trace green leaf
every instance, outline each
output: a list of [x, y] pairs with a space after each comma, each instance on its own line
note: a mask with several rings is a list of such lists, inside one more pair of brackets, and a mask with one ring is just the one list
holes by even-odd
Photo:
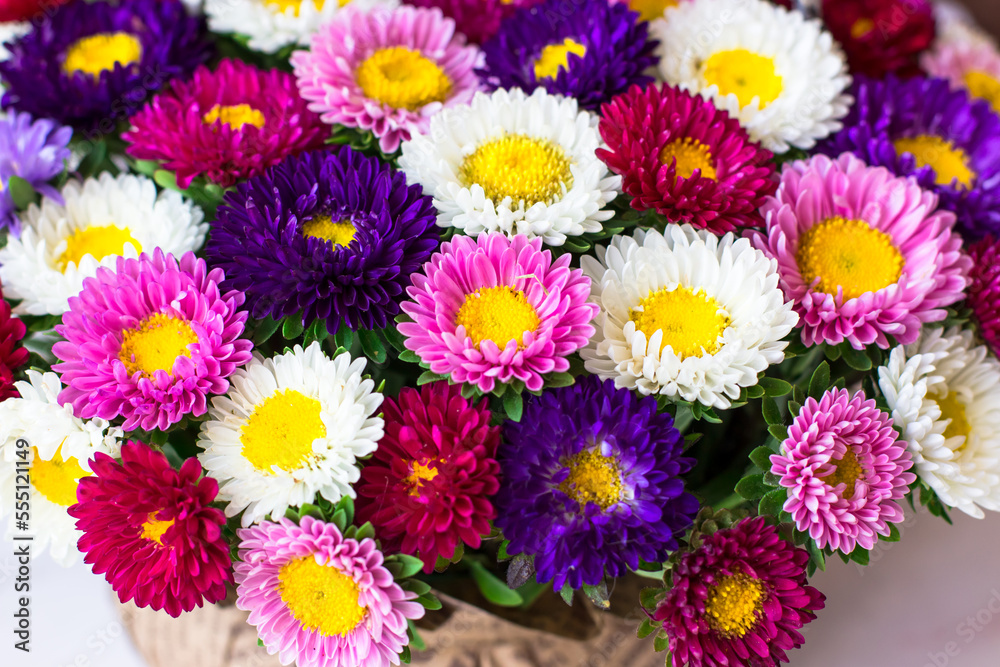
[[375, 527], [369, 522], [367, 522], [357, 529], [354, 539], [359, 541], [367, 538], [374, 539], [376, 535]]
[[326, 323], [323, 319], [318, 319], [313, 322], [310, 325], [305, 331], [303, 347], [307, 347], [314, 342], [319, 341], [321, 342], [327, 338], [328, 334]]
[[350, 350], [353, 345], [354, 337], [354, 333], [346, 324], [342, 322], [334, 335], [334, 343], [339, 348]]
[[768, 471], [771, 467], [770, 456], [775, 453], [773, 450], [765, 446], [761, 446], [752, 451], [749, 456], [750, 460], [762, 471]]
[[656, 607], [657, 599], [664, 590], [660, 588], [647, 587], [640, 590], [640, 604], [645, 609], [652, 610]]
[[500, 544], [498, 549], [497, 560], [501, 562], [507, 560], [513, 557], [507, 551], [510, 540], [504, 539]]
[[26, 180], [13, 174], [9, 179], [7, 187], [15, 206], [19, 210], [27, 209], [30, 204], [35, 203], [38, 199], [38, 194], [30, 183]]
[[829, 363], [824, 360], [817, 367], [813, 373], [808, 386], [808, 392], [809, 396], [818, 399], [830, 388], [831, 376]]
[[761, 473], [745, 477], [738, 482], [735, 487], [735, 491], [742, 497], [748, 500], [755, 500], [765, 495], [769, 490], [764, 481], [764, 477]]
[[156, 161], [146, 160], [134, 160], [132, 163], [132, 169], [137, 172], [147, 176], [152, 177], [156, 170], [160, 168], [160, 164]]
[[519, 422], [523, 413], [523, 400], [521, 394], [511, 391], [507, 391], [503, 397], [503, 407], [508, 419], [514, 422]]
[[252, 340], [255, 346], [259, 346], [271, 338], [281, 325], [281, 322], [269, 316], [264, 319], [258, 321], [252, 335]]
[[864, 549], [859, 546], [855, 546], [855, 548], [850, 555], [851, 560], [863, 566], [868, 566], [870, 559], [870, 555], [868, 550]]
[[666, 650], [669, 646], [669, 637], [664, 633], [659, 633], [654, 639], [654, 651], [661, 652]]
[[396, 327], [389, 324], [382, 331], [383, 335], [389, 343], [397, 352], [401, 352], [405, 350], [405, 337], [400, 333]]
[[282, 337], [286, 340], [292, 340], [296, 339], [302, 334], [304, 327], [301, 318], [298, 314], [294, 314], [285, 318], [282, 325]]
[[763, 397], [765, 394], [763, 387], [758, 384], [747, 388], [746, 390], [748, 399], [757, 399]]
[[404, 350], [398, 355], [399, 360], [409, 363], [418, 364], [421, 362], [420, 357], [414, 352], [410, 350]]
[[180, 190], [176, 181], [176, 175], [172, 172], [162, 169], [160, 169], [154, 172], [153, 177], [154, 182], [162, 188], [178, 191]]
[[888, 536], [883, 536], [882, 539], [887, 542], [898, 542], [901, 538], [901, 534], [896, 524], [890, 523], [889, 526], [890, 532]]
[[553, 373], [545, 377], [545, 384], [546, 388], [556, 388], [570, 386], [575, 383], [575, 379], [573, 375], [569, 373]]
[[415, 575], [423, 569], [423, 561], [415, 556], [399, 553], [392, 557], [395, 562], [399, 563], [402, 567], [399, 574], [394, 577], [397, 579], [404, 579]]
[[559, 595], [567, 605], [572, 606], [574, 595], [574, 589], [567, 582], [559, 591]]
[[399, 655], [400, 657], [400, 662], [403, 664], [409, 664], [412, 658], [409, 646], [404, 646], [402, 650]]
[[430, 611], [440, 610], [443, 606], [440, 600], [436, 596], [430, 595], [422, 595], [415, 599], [414, 601], [420, 604]]
[[371, 331], [364, 329], [359, 329], [358, 333], [364, 353], [368, 358], [380, 364], [385, 362], [387, 358], [387, 352], [383, 342], [376, 332]]
[[107, 156], [108, 148], [106, 142], [102, 141], [98, 141], [93, 144], [92, 149], [81, 161], [76, 171], [85, 178], [95, 176]]
[[330, 523], [335, 524], [342, 532], [346, 529], [349, 524], [346, 513], [342, 510], [336, 510], [330, 519]]
[[787, 499], [787, 491], [783, 488], [778, 488], [766, 493], [761, 500], [758, 507], [758, 514], [762, 515], [779, 516], [783, 506]]
[[407, 621], [408, 625], [408, 633], [410, 637], [409, 645], [415, 650], [421, 651], [426, 649], [426, 645], [413, 621], [408, 619]]
[[480, 591], [488, 601], [499, 606], [512, 607], [520, 605], [523, 601], [522, 597], [494, 575], [479, 561], [471, 560], [469, 563], [472, 576]]
[[655, 632], [661, 627], [660, 624], [655, 624], [648, 618], [644, 618], [637, 631], [637, 636], [639, 639], [643, 639]]
[[831, 361], [836, 361], [840, 359], [842, 355], [840, 347], [835, 345], [825, 344], [824, 349], [825, 357]]
[[427, 370], [420, 375], [417, 380], [417, 385], [420, 386], [434, 382], [444, 379], [443, 377], [429, 370]]
[[777, 404], [771, 396], [767, 395], [762, 400], [762, 411], [766, 423], [770, 425], [783, 423], [781, 412]]
[[419, 596], [424, 595], [431, 592], [431, 585], [419, 579], [411, 578], [400, 583], [400, 586], [405, 590], [415, 593]]
[[592, 603], [599, 608], [605, 610], [610, 609], [610, 601], [606, 582], [602, 581], [599, 585], [595, 586], [584, 584], [582, 588], [583, 592]]
[[784, 425], [780, 424], [776, 424], [768, 427], [768, 432], [776, 439], [780, 442], [783, 442], [787, 437], [787, 429]]
[[826, 566], [826, 554], [818, 547], [814, 541], [810, 539], [806, 547], [810, 557], [810, 564], [815, 568], [825, 572]]
[[326, 519], [320, 508], [312, 504], [306, 503], [299, 508], [299, 513], [300, 517], [309, 516], [321, 521], [325, 521]]
[[872, 367], [872, 362], [869, 356], [862, 350], [856, 350], [849, 343], [845, 342], [840, 347], [844, 361], [853, 369], [861, 371], [869, 371]]
[[792, 391], [792, 385], [786, 381], [778, 378], [761, 377], [758, 382], [768, 396], [782, 396], [786, 395]]

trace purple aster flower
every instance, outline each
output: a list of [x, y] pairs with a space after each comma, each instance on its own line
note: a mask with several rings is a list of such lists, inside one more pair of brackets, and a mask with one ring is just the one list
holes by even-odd
[[172, 78], [186, 76], [209, 55], [202, 19], [189, 16], [180, 0], [122, 0], [118, 2], [75, 2], [60, 8], [42, 25], [9, 45], [10, 59], [0, 64], [0, 73], [7, 89], [2, 105], [96, 133], [112, 133], [118, 122], [137, 111], [146, 98]]
[[638, 20], [638, 14], [623, 3], [609, 5], [608, 0], [548, 0], [538, 5], [524, 8], [503, 21], [497, 34], [482, 46], [487, 65], [480, 75], [490, 89], [521, 88], [528, 93], [541, 86], [552, 93], [576, 98], [582, 108], [594, 110], [635, 83], [643, 87], [654, 80], [643, 72], [656, 63], [654, 52], [658, 42], [649, 38], [647, 22]]
[[6, 227], [19, 234], [20, 223], [15, 211], [15, 205], [9, 190], [9, 181], [12, 176], [17, 176], [25, 180], [43, 196], [62, 202], [59, 192], [47, 182], [63, 171], [65, 161], [71, 154], [67, 146], [72, 136], [72, 128], [63, 127], [47, 119], [32, 120], [29, 113], [12, 113], [0, 119], [0, 228]]
[[276, 319], [301, 312], [304, 326], [317, 319], [326, 320], [328, 331], [335, 332], [343, 320], [349, 328], [383, 329], [397, 313], [412, 273], [416, 272], [438, 246], [439, 238], [431, 197], [423, 196], [419, 185], [408, 186], [404, 175], [377, 160], [345, 147], [336, 152], [315, 152], [288, 159], [230, 192], [219, 210], [207, 251], [210, 262], [226, 271], [225, 287], [245, 292], [250, 313], [259, 320], [269, 315]]
[[971, 100], [967, 91], [952, 88], [946, 79], [920, 77], [902, 80], [891, 75], [881, 82], [858, 76], [851, 90], [856, 102], [843, 122], [844, 128], [821, 144], [819, 151], [835, 157], [850, 151], [872, 166], [884, 166], [897, 175], [915, 177], [921, 186], [938, 194], [941, 208], [955, 212], [963, 235], [975, 239], [987, 234], [1000, 232], [1000, 119], [985, 100]]
[[613, 382], [587, 375], [574, 385], [549, 391], [527, 403], [520, 423], [507, 422], [500, 452], [502, 475], [501, 488], [496, 498], [498, 517], [495, 522], [509, 541], [508, 552], [533, 555], [539, 583], [553, 579], [556, 591], [568, 583], [574, 588], [598, 584], [605, 575], [618, 576], [639, 567], [639, 561], [660, 562], [679, 546], [676, 538], [691, 525], [699, 503], [685, 491], [680, 475], [689, 471], [695, 461], [681, 456], [683, 441], [669, 414], [658, 413], [655, 397], [640, 398], [626, 389], [616, 389]]

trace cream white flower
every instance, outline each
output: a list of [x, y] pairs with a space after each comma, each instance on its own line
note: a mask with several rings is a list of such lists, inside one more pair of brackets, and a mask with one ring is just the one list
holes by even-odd
[[791, 147], [810, 149], [817, 141], [842, 128], [839, 120], [847, 114], [853, 98], [844, 93], [851, 81], [841, 49], [819, 21], [761, 0], [697, 0], [670, 8], [651, 24], [651, 31], [660, 43], [659, 73], [665, 81], [706, 97], [740, 121], [752, 138], [774, 152], [785, 152]]
[[58, 315], [68, 310], [68, 299], [80, 293], [85, 278], [94, 276], [100, 265], [114, 269], [117, 256], [137, 257], [139, 252], [151, 253], [157, 247], [177, 256], [201, 248], [208, 230], [201, 209], [174, 191], [157, 192], [154, 182], [143, 176], [124, 174], [114, 177], [105, 172], [97, 179], [68, 183], [60, 192], [66, 204], [61, 205], [46, 197], [39, 207], [33, 204], [22, 217], [22, 232], [20, 238], [10, 238], [6, 247], [0, 249], [0, 277], [6, 298], [24, 300], [14, 309], [16, 313], [36, 315], [51, 314]]
[[[327, 23], [347, 4], [346, 0], [205, 0], [204, 9], [210, 30], [219, 33], [236, 33], [248, 37], [248, 48], [265, 53], [274, 53], [289, 45], [309, 46], [311, 38], [321, 24]], [[350, 5], [364, 9], [376, 6], [394, 7], [398, 4], [398, 0], [350, 0]]]
[[477, 93], [470, 104], [445, 109], [432, 118], [429, 133], [404, 142], [399, 163], [409, 183], [419, 183], [434, 200], [439, 226], [456, 228], [469, 235], [499, 231], [508, 236], [519, 234], [542, 238], [547, 245], [562, 245], [568, 237], [598, 231], [614, 213], [604, 207], [615, 198], [621, 177], [609, 174], [607, 166], [596, 157], [595, 150], [602, 145], [597, 129], [598, 117], [579, 109], [574, 99], [551, 95], [539, 87], [530, 97], [519, 89]]
[[730, 233], [720, 239], [707, 231], [698, 231], [688, 225], [668, 225], [665, 236], [656, 231], [637, 230], [631, 237], [614, 236], [609, 246], [596, 248], [598, 260], [584, 255], [581, 268], [593, 281], [592, 298], [602, 308], [595, 322], [597, 333], [582, 353], [587, 370], [605, 379], [614, 378], [617, 387], [636, 388], [641, 394], [658, 394], [727, 409], [743, 388], [757, 384], [759, 372], [784, 360], [785, 338], [799, 319], [779, 288], [776, 261]]
[[343, 496], [356, 497], [352, 486], [360, 477], [357, 460], [374, 452], [383, 434], [383, 419], [375, 414], [384, 397], [375, 391], [373, 380], [361, 377], [367, 360], [363, 358], [352, 361], [348, 352], [331, 359], [325, 356], [318, 341], [304, 350], [300, 347], [267, 360], [257, 357], [230, 378], [231, 388], [227, 395], [212, 399], [211, 419], [203, 424], [198, 444], [205, 450], [199, 457], [208, 474], [220, 482], [219, 499], [228, 502], [227, 517], [243, 511], [242, 526], [261, 521], [271, 514], [282, 516], [288, 507], [313, 502], [318, 494], [335, 503]]
[[[74, 417], [71, 406], [60, 406], [56, 400], [62, 386], [57, 374], [28, 371], [29, 381], [15, 383], [21, 397], [0, 401], [0, 516], [9, 518], [6, 537], [29, 534], [33, 536], [33, 558], [47, 550], [56, 562], [68, 567], [78, 559], [77, 539], [83, 534], [75, 529], [75, 521], [65, 510], [76, 501], [76, 489], [79, 478], [90, 474], [89, 459], [99, 451], [116, 457], [120, 450], [121, 430], [100, 419], [85, 421]], [[16, 529], [16, 520], [26, 518], [29, 530]], [[15, 503], [28, 499], [27, 517], [20, 514], [26, 510]], [[30, 491], [18, 488], [29, 485]]]
[[978, 518], [984, 517], [983, 509], [1000, 510], [1000, 362], [990, 355], [985, 346], [976, 345], [972, 331], [957, 329], [925, 328], [917, 343], [894, 348], [886, 365], [878, 369], [879, 385], [891, 411], [894, 423], [906, 441], [915, 461], [917, 474], [936, 493], [943, 503]]

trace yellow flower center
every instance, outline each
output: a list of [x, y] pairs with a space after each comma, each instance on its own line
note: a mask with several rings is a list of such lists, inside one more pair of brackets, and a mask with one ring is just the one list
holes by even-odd
[[140, 370], [145, 376], [151, 376], [160, 369], [171, 374], [175, 361], [182, 356], [190, 357], [188, 346], [198, 342], [198, 337], [187, 321], [180, 318], [161, 313], [157, 313], [142, 320], [139, 327], [125, 330], [119, 356], [130, 375]]
[[661, 17], [668, 8], [679, 6], [679, 0], [629, 0], [629, 7], [634, 11], [639, 12], [639, 21], [649, 21]]
[[715, 180], [717, 176], [715, 168], [715, 162], [711, 154], [709, 147], [699, 141], [686, 136], [685, 138], [672, 141], [661, 150], [659, 157], [661, 163], [667, 165], [676, 160], [675, 169], [678, 178], [691, 178], [695, 170], [700, 170], [701, 177]]
[[537, 139], [519, 134], [505, 136], [483, 144], [465, 158], [459, 169], [459, 177], [464, 186], [469, 187], [473, 184], [480, 184], [487, 197], [495, 203], [499, 203], [509, 196], [516, 206], [522, 200], [527, 208], [539, 202], [548, 203], [571, 187], [573, 182], [569, 160], [560, 146], [550, 141]]
[[356, 79], [365, 96], [395, 108], [403, 108], [413, 111], [433, 102], [442, 102], [447, 98], [452, 86], [450, 79], [438, 65], [415, 50], [400, 46], [379, 49], [361, 64], [356, 72]]
[[956, 392], [949, 392], [946, 396], [934, 398], [941, 411], [941, 420], [950, 420], [942, 435], [947, 439], [960, 436], [964, 441], [955, 449], [956, 453], [965, 449], [971, 432], [971, 425], [968, 420], [965, 405], [958, 396]]
[[422, 463], [414, 460], [411, 465], [411, 473], [403, 481], [406, 485], [410, 487], [409, 495], [414, 496], [419, 494], [419, 489], [423, 481], [433, 480], [439, 473], [437, 468], [438, 462], [434, 461], [429, 461]]
[[871, 33], [875, 28], [875, 23], [871, 18], [865, 17], [861, 17], [852, 24], [850, 32], [852, 38], [856, 39], [860, 39]]
[[766, 595], [764, 587], [760, 581], [745, 574], [740, 573], [735, 575], [723, 575], [716, 578], [717, 583], [709, 587], [705, 605], [708, 625], [725, 638], [742, 637], [758, 623]]
[[967, 188], [971, 186], [976, 176], [975, 172], [969, 168], [967, 155], [962, 149], [954, 146], [948, 141], [937, 136], [925, 135], [901, 138], [894, 141], [894, 146], [898, 155], [906, 153], [912, 154], [918, 167], [930, 166], [935, 171], [935, 183], [939, 185], [948, 185], [957, 180], [960, 185]]
[[888, 234], [873, 228], [863, 220], [834, 217], [823, 221], [807, 230], [800, 240], [796, 257], [803, 280], [808, 284], [819, 278], [817, 289], [828, 294], [836, 295], [839, 287], [843, 289], [843, 296], [845, 300], [859, 297], [864, 294], [882, 289], [898, 281], [904, 266], [904, 259]]
[[845, 487], [842, 497], [847, 498], [853, 497], [857, 481], [863, 476], [863, 469], [857, 459], [856, 453], [849, 447], [841, 459], [831, 460], [830, 463], [834, 466], [834, 470], [823, 478], [822, 476], [823, 481], [831, 487], [835, 487], [839, 484], [844, 483]]
[[101, 33], [88, 36], [74, 42], [67, 50], [62, 70], [70, 74], [82, 72], [96, 78], [104, 71], [113, 71], [117, 63], [126, 66], [139, 62], [142, 55], [142, 45], [133, 35], [123, 32]]
[[743, 49], [734, 49], [715, 53], [705, 62], [703, 76], [707, 84], [717, 86], [721, 95], [735, 94], [739, 101], [741, 108], [749, 105], [755, 97], [759, 97], [759, 108], [763, 109], [783, 92], [782, 77], [776, 73], [774, 60]]
[[155, 519], [155, 512], [149, 514], [146, 521], [142, 525], [141, 537], [152, 541], [162, 546], [162, 538], [164, 534], [176, 521], [172, 519], [163, 521]]
[[89, 254], [99, 261], [110, 255], [123, 255], [125, 243], [132, 243], [137, 253], [142, 252], [142, 246], [131, 234], [129, 228], [123, 228], [112, 225], [102, 226], [91, 226], [75, 230], [66, 238], [67, 248], [56, 260], [56, 264], [64, 273], [71, 262], [78, 265], [83, 257]]
[[528, 301], [523, 291], [509, 286], [497, 286], [480, 288], [467, 295], [456, 316], [456, 326], [462, 326], [477, 348], [485, 340], [492, 340], [500, 350], [504, 349], [509, 341], [513, 340], [517, 342], [519, 348], [523, 346], [523, 333], [534, 332], [540, 324], [540, 320], [534, 307]]
[[62, 458], [61, 446], [50, 460], [42, 460], [36, 448], [32, 448], [33, 457], [30, 468], [30, 481], [35, 490], [51, 502], [61, 506], [68, 507], [77, 503], [77, 488], [80, 479], [91, 474], [82, 468], [75, 457]]
[[366, 613], [366, 608], [359, 604], [360, 588], [354, 580], [331, 565], [320, 565], [312, 555], [290, 561], [280, 569], [278, 591], [282, 600], [303, 629], [317, 632], [326, 637], [344, 636], [360, 624]]
[[970, 70], [964, 74], [964, 82], [970, 93], [973, 97], [984, 99], [990, 103], [994, 110], [1000, 111], [1000, 81], [991, 75], [983, 71], [977, 70]]
[[302, 468], [313, 455], [313, 441], [326, 436], [327, 430], [321, 418], [321, 405], [319, 401], [294, 390], [286, 390], [277, 392], [257, 406], [241, 428], [240, 437], [243, 456], [260, 472], [270, 474], [273, 466], [289, 472]]
[[560, 69], [569, 69], [568, 58], [571, 53], [582, 58], [586, 52], [586, 47], [582, 44], [568, 37], [561, 43], [547, 45], [542, 50], [534, 65], [535, 79], [556, 78]]
[[603, 456], [599, 450], [584, 450], [563, 461], [563, 465], [569, 469], [569, 475], [559, 486], [560, 490], [575, 500], [582, 511], [588, 503], [596, 503], [603, 511], [621, 500], [623, 489], [621, 472], [616, 458]]
[[203, 123], [210, 125], [220, 121], [234, 130], [240, 130], [245, 125], [249, 124], [259, 129], [265, 125], [265, 118], [263, 113], [247, 104], [229, 105], [223, 105], [215, 104], [211, 110], [203, 115]]
[[356, 228], [349, 219], [343, 219], [335, 223], [329, 215], [318, 215], [303, 223], [301, 232], [305, 236], [318, 238], [330, 241], [337, 246], [347, 247], [356, 235]]
[[[275, 9], [278, 13], [283, 14], [289, 9], [294, 9], [294, 16], [299, 16], [303, 0], [266, 0], [266, 3]], [[324, 0], [312, 0], [317, 11], [322, 11], [324, 4]], [[350, 0], [339, 0], [337, 4], [341, 7], [345, 6]]]
[[719, 303], [700, 289], [696, 290], [687, 287], [679, 286], [671, 290], [665, 288], [649, 293], [630, 313], [630, 320], [635, 323], [636, 329], [644, 334], [648, 341], [657, 330], [662, 331], [662, 340], [658, 354], [669, 346], [679, 358], [696, 357], [717, 352], [721, 346], [720, 338], [732, 321]]

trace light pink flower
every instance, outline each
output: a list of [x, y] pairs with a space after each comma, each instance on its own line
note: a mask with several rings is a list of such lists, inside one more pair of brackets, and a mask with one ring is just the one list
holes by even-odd
[[[838, 344], [847, 339], [856, 350], [873, 343], [884, 349], [890, 347], [889, 334], [899, 343], [908, 344], [917, 339], [922, 323], [940, 321], [946, 317], [945, 307], [962, 300], [972, 262], [961, 252], [962, 239], [953, 232], [954, 214], [937, 209], [938, 196], [919, 187], [913, 179], [896, 177], [883, 167], [870, 167], [853, 155], [845, 154], [834, 160], [823, 155], [785, 165], [777, 192], [761, 207], [766, 219], [766, 235], [754, 233], [753, 244], [778, 260], [781, 287], [800, 317], [802, 341], [807, 345], [823, 343]], [[836, 217], [867, 222], [870, 227], [888, 235], [904, 262], [897, 282], [847, 299], [840, 288], [835, 295], [819, 290], [819, 277], [808, 284], [802, 276], [797, 255], [802, 238], [810, 228]]]
[[[413, 134], [427, 132], [431, 117], [445, 107], [469, 103], [480, 85], [474, 69], [482, 65], [482, 56], [477, 46], [466, 45], [464, 35], [455, 32], [455, 21], [444, 17], [439, 8], [428, 9], [404, 6], [394, 9], [377, 7], [367, 12], [348, 6], [313, 36], [310, 50], [293, 52], [291, 60], [302, 97], [310, 102], [309, 109], [320, 114], [324, 122], [373, 131], [384, 153], [393, 153], [402, 141], [409, 140]], [[415, 51], [438, 67], [451, 83], [444, 101], [432, 101], [414, 109], [396, 107], [366, 95], [358, 79], [358, 70], [375, 52], [399, 46]], [[396, 84], [399, 88], [423, 83], [403, 80]]]
[[[969, 89], [973, 95], [985, 92], [974, 84], [985, 84], [987, 92], [992, 87], [990, 79], [1000, 82], [1000, 53], [990, 44], [971, 43], [948, 41], [940, 41], [935, 48], [924, 53], [921, 58], [921, 65], [926, 72], [932, 76], [947, 79], [955, 89]], [[998, 110], [997, 104], [1000, 100], [991, 96], [986, 99]], [[970, 87], [970, 77], [973, 83]]]
[[898, 442], [891, 417], [877, 408], [875, 402], [859, 391], [852, 398], [847, 390], [830, 389], [817, 401], [809, 397], [790, 427], [780, 453], [770, 457], [772, 473], [780, 476], [780, 484], [789, 490], [783, 509], [791, 514], [798, 530], [807, 532], [820, 548], [830, 547], [850, 554], [857, 545], [871, 550], [877, 538], [876, 534], [889, 535], [889, 523], [902, 522], [905, 513], [896, 501], [904, 497], [916, 476], [908, 471], [913, 465], [905, 443]]

